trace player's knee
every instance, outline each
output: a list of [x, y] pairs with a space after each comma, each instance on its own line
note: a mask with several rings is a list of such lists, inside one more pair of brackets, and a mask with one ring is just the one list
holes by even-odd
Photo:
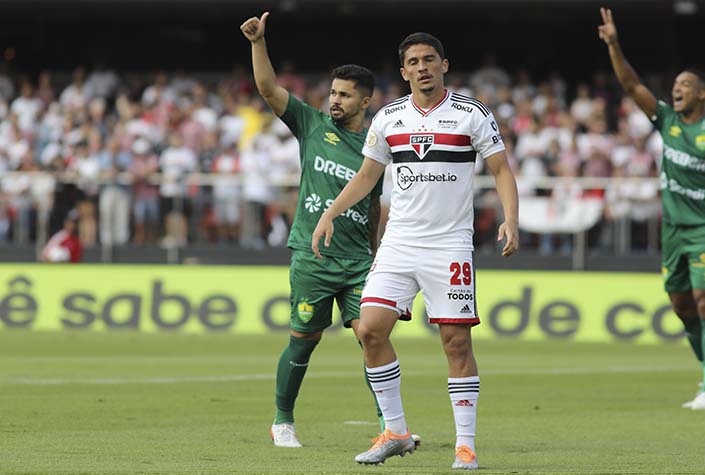
[[377, 346], [382, 343], [384, 339], [380, 332], [373, 328], [362, 323], [358, 327], [357, 336], [359, 341], [363, 348], [371, 348]]
[[449, 335], [443, 339], [443, 347], [448, 359], [461, 360], [467, 359], [472, 352], [471, 343], [469, 337], [465, 335], [455, 334], [453, 335]]
[[322, 331], [317, 332], [313, 333], [303, 333], [296, 331], [292, 329], [290, 332], [291, 335], [297, 338], [305, 340], [320, 341], [322, 336]]

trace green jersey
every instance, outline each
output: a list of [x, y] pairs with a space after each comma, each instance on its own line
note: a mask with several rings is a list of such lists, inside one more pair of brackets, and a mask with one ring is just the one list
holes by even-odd
[[[296, 99], [291, 93], [286, 110], [281, 118], [299, 141], [301, 166], [302, 172], [296, 213], [288, 241], [289, 248], [311, 252], [311, 237], [321, 215], [330, 205], [359, 169], [363, 161], [362, 150], [367, 130], [355, 133], [338, 126], [329, 116]], [[370, 203], [370, 194], [334, 220], [335, 234], [329, 247], [320, 246], [321, 255], [336, 257], [368, 259], [371, 255], [369, 236], [370, 226], [368, 215]], [[382, 181], [381, 178], [371, 195], [377, 196], [381, 195]]]
[[663, 139], [663, 154], [661, 162], [661, 186], [664, 221], [672, 225], [705, 225], [705, 117], [694, 124], [684, 124], [673, 108], [662, 101], [658, 101], [656, 114], [653, 120]]

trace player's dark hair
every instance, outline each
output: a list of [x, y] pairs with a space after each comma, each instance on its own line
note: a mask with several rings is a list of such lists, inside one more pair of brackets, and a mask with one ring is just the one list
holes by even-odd
[[690, 67], [683, 69], [682, 73], [683, 72], [686, 72], [694, 75], [697, 76], [700, 83], [701, 87], [705, 87], [705, 72], [702, 70], [697, 68]]
[[354, 64], [345, 64], [334, 69], [331, 74], [331, 80], [338, 79], [353, 81], [355, 83], [355, 87], [361, 91], [364, 97], [371, 97], [374, 91], [375, 82], [375, 78], [372, 72], [365, 67]]
[[443, 46], [440, 40], [432, 35], [424, 32], [417, 32], [409, 35], [401, 42], [398, 49], [399, 59], [402, 66], [404, 65], [405, 53], [409, 47], [419, 44], [424, 44], [433, 47], [438, 53], [441, 59], [445, 59], [445, 55]]

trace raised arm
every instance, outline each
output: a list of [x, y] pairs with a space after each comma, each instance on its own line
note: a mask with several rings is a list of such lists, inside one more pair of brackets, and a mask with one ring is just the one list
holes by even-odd
[[506, 241], [502, 251], [503, 256], [508, 257], [517, 251], [519, 247], [518, 222], [518, 193], [515, 178], [508, 163], [505, 152], [503, 151], [494, 154], [486, 158], [485, 162], [489, 170], [495, 178], [496, 187], [503, 209], [504, 217], [504, 221], [499, 227], [497, 240], [500, 241], [506, 237]]
[[344, 188], [332, 204], [321, 216], [312, 236], [312, 249], [315, 255], [320, 259], [322, 257], [319, 251], [320, 238], [325, 238], [324, 244], [327, 248], [330, 244], [334, 230], [333, 219], [341, 214], [346, 210], [353, 206], [371, 192], [384, 172], [385, 166], [378, 162], [369, 158], [365, 158], [360, 169]]
[[614, 71], [619, 81], [623, 88], [631, 97], [647, 116], [651, 117], [656, 114], [657, 99], [649, 89], [642, 84], [636, 72], [627, 61], [619, 44], [616, 26], [610, 9], [600, 8], [603, 24], [598, 27], [599, 36], [607, 45], [610, 58]]
[[252, 48], [252, 55], [253, 71], [256, 85], [261, 96], [277, 116], [281, 116], [286, 110], [289, 97], [288, 91], [282, 87], [278, 85], [276, 76], [267, 51], [266, 42], [264, 37], [267, 17], [269, 16], [269, 11], [262, 14], [261, 18], [253, 17], [245, 21], [240, 28], [246, 38], [251, 42]]

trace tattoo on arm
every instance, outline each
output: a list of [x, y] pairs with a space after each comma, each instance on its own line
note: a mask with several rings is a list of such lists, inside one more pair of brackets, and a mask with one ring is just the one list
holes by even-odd
[[375, 255], [379, 244], [379, 238], [378, 234], [379, 230], [379, 224], [381, 213], [381, 205], [379, 195], [371, 197], [368, 213], [369, 225], [369, 234], [370, 246], [373, 256]]

